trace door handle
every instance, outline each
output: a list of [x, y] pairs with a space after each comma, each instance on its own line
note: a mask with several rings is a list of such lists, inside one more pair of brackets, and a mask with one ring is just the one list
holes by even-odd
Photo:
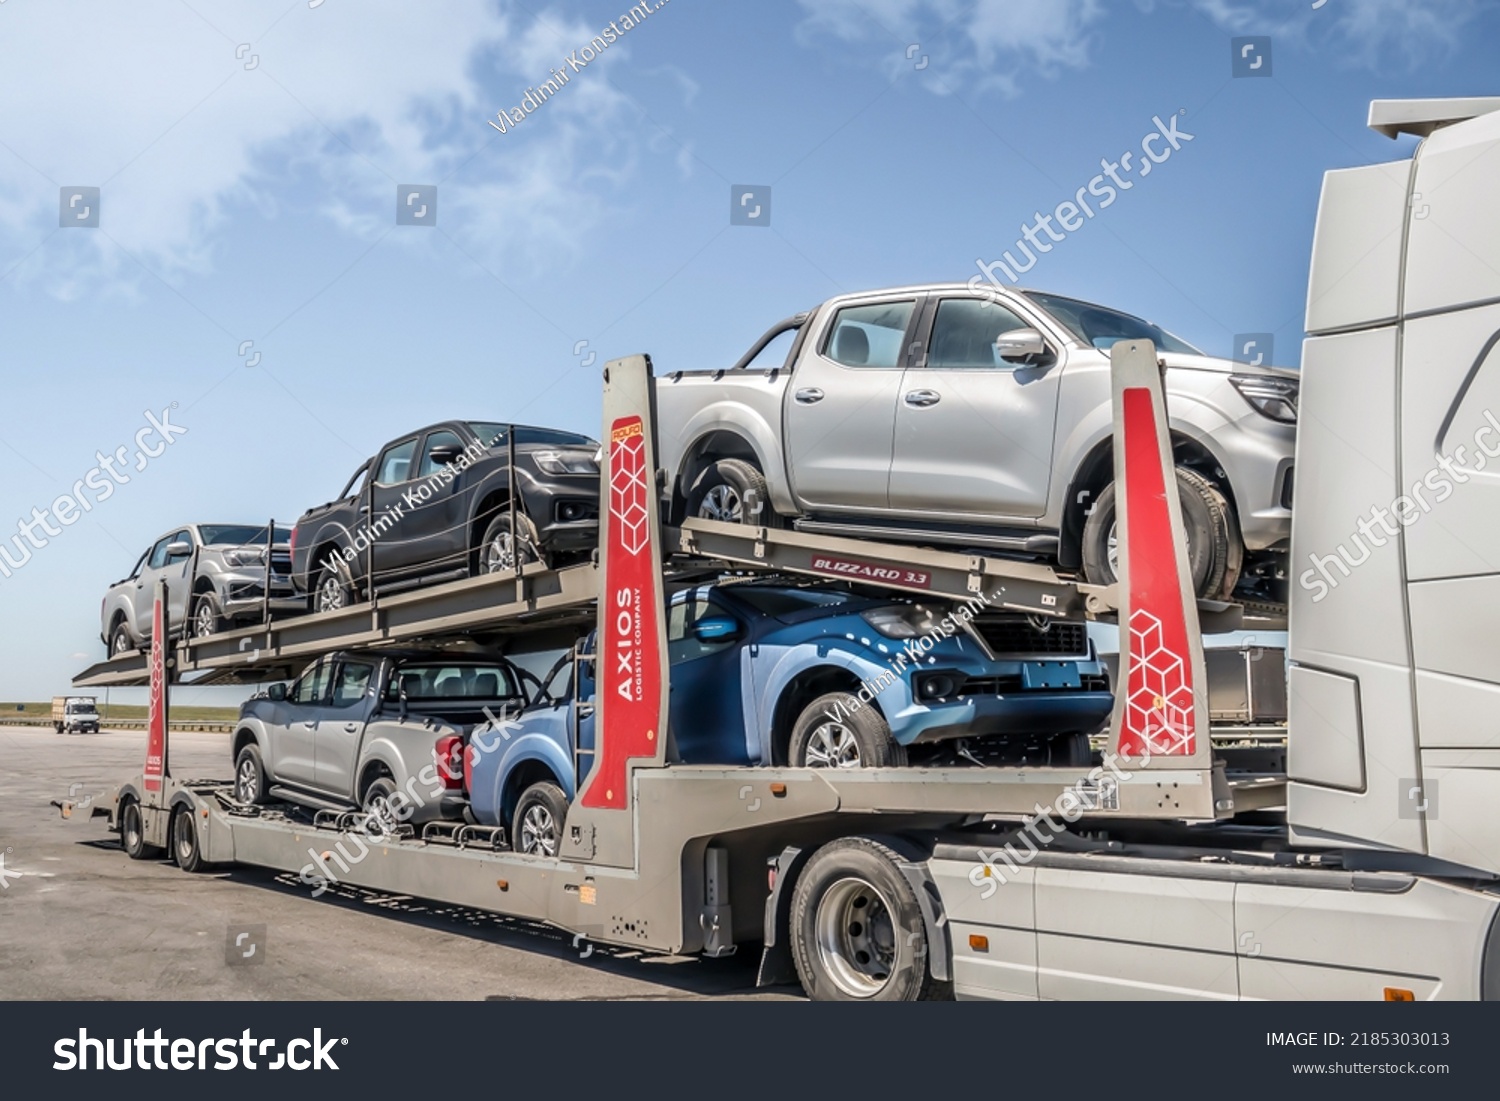
[[814, 387], [806, 387], [796, 391], [794, 397], [797, 402], [803, 404], [814, 404], [820, 401], [825, 397], [824, 393], [821, 389]]
[[316, 729], [317, 723], [314, 721], [304, 721], [302, 724], [305, 728], [311, 730]]
[[907, 393], [904, 398], [906, 404], [916, 407], [927, 407], [937, 404], [941, 399], [941, 395], [936, 391], [929, 389], [919, 389]]
[[345, 732], [350, 734], [357, 733], [359, 728], [357, 724], [353, 723], [346, 723], [344, 727]]

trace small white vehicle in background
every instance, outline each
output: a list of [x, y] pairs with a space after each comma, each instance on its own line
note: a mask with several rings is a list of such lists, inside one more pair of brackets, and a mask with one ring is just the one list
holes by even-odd
[[96, 704], [96, 696], [56, 696], [52, 702], [52, 722], [56, 733], [98, 733], [100, 726], [100, 717]]

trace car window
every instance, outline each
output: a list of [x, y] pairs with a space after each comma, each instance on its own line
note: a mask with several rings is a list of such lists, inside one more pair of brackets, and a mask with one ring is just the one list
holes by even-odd
[[365, 663], [343, 662], [339, 668], [338, 674], [334, 681], [332, 696], [332, 704], [337, 707], [346, 707], [355, 705], [362, 699], [370, 684], [374, 671], [374, 666]]
[[1014, 368], [1019, 365], [1001, 360], [994, 346], [996, 338], [1003, 333], [1016, 329], [1034, 327], [1005, 306], [981, 299], [965, 298], [951, 298], [940, 301], [929, 345], [927, 364], [928, 368]]
[[1082, 342], [1102, 351], [1107, 351], [1120, 339], [1150, 339], [1161, 352], [1202, 355], [1200, 350], [1157, 326], [1140, 318], [1090, 303], [1055, 295], [1025, 291], [1028, 298], [1048, 312]]
[[725, 639], [701, 641], [693, 635], [693, 628], [700, 620], [708, 618], [734, 618], [729, 612], [700, 595], [673, 604], [668, 611], [667, 637], [669, 663], [676, 664], [719, 652], [736, 645], [738, 639]]
[[303, 674], [288, 693], [288, 698], [293, 702], [301, 704], [318, 704], [327, 702], [329, 683], [331, 676], [331, 664], [325, 660]]
[[423, 455], [420, 465], [418, 477], [425, 478], [436, 472], [441, 464], [433, 460], [432, 453], [436, 447], [455, 447], [461, 450], [465, 447], [464, 441], [454, 432], [447, 430], [440, 430], [429, 434], [423, 449]]
[[167, 549], [174, 542], [192, 542], [188, 534], [185, 530], [168, 535], [153, 545], [148, 561], [149, 567], [155, 569], [164, 567], [169, 564]]
[[402, 666], [391, 679], [386, 692], [386, 699], [395, 701], [404, 689], [408, 700], [488, 700], [513, 698], [520, 695], [513, 673], [508, 666], [492, 663], [458, 664], [413, 664]]
[[823, 354], [836, 362], [848, 367], [895, 368], [900, 364], [904, 338], [915, 302], [906, 301], [845, 307], [836, 314], [826, 339]]
[[368, 462], [353, 474], [339, 496], [339, 500], [349, 499], [360, 495], [364, 492], [366, 476], [369, 470]]
[[387, 448], [379, 460], [375, 482], [381, 485], [394, 485], [402, 483], [410, 479], [413, 458], [417, 441], [413, 438]]

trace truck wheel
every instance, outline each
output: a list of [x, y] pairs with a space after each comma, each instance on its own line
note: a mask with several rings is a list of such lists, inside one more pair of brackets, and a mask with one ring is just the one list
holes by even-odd
[[162, 851], [156, 846], [147, 844], [145, 840], [143, 816], [139, 803], [133, 798], [128, 798], [121, 809], [120, 820], [121, 845], [128, 857], [133, 860], [156, 859]]
[[761, 472], [748, 461], [730, 458], [716, 461], [700, 474], [688, 494], [688, 516], [698, 518], [766, 527], [774, 526], [776, 516], [770, 505], [767, 483]]
[[521, 796], [512, 819], [511, 838], [514, 851], [524, 854], [553, 857], [559, 854], [568, 807], [568, 801], [562, 789], [550, 781], [539, 781], [529, 786]]
[[[1236, 519], [1222, 493], [1207, 479], [1189, 468], [1175, 468], [1182, 514], [1187, 535], [1191, 580], [1196, 596], [1208, 599], [1223, 599], [1234, 590], [1243, 561], [1244, 550]], [[1084, 527], [1082, 542], [1083, 575], [1090, 584], [1107, 585], [1117, 581], [1118, 556], [1115, 483], [1111, 482], [1095, 501]]]
[[397, 819], [389, 806], [390, 799], [397, 791], [396, 783], [388, 776], [382, 775], [376, 778], [366, 787], [361, 800], [361, 809], [365, 814], [378, 817], [382, 822], [395, 823]]
[[235, 798], [242, 803], [259, 805], [267, 802], [267, 782], [262, 757], [257, 745], [251, 743], [243, 747], [237, 757], [234, 790]]
[[137, 645], [132, 636], [126, 623], [123, 620], [116, 624], [110, 636], [109, 652], [111, 658], [118, 657], [137, 649]]
[[318, 575], [311, 601], [311, 610], [315, 613], [327, 612], [341, 610], [353, 603], [351, 591], [343, 575], [331, 565], [325, 565]]
[[196, 639], [206, 638], [218, 633], [225, 627], [217, 598], [212, 592], [204, 592], [197, 597], [194, 607], [192, 625], [192, 636]]
[[190, 873], [197, 873], [207, 870], [207, 865], [201, 854], [193, 812], [189, 809], [179, 808], [173, 815], [169, 832], [173, 860], [181, 870]]
[[1092, 748], [1088, 734], [1071, 733], [1054, 736], [1049, 742], [1049, 766], [1059, 768], [1088, 768], [1092, 763]]
[[875, 707], [846, 692], [836, 692], [819, 697], [806, 706], [794, 725], [789, 745], [790, 767], [841, 768], [902, 767], [907, 763], [906, 749], [891, 738], [889, 726]]
[[516, 544], [519, 544], [520, 561], [523, 566], [540, 560], [537, 532], [525, 514], [516, 514], [514, 545], [512, 539], [512, 511], [506, 510], [496, 515], [487, 526], [478, 554], [478, 566], [480, 574], [507, 573], [514, 572], [516, 565]]
[[795, 885], [790, 920], [791, 945], [798, 973], [807, 996], [814, 1001], [920, 1001], [946, 997], [947, 985], [932, 980], [927, 964], [929, 949], [924, 921], [915, 892], [898, 867], [901, 857], [886, 846], [870, 838], [854, 837], [830, 842], [815, 853]]

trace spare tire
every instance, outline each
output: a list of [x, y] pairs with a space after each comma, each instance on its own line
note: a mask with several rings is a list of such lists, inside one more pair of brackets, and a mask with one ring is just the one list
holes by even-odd
[[[1229, 599], [1238, 581], [1245, 553], [1236, 518], [1226, 499], [1213, 483], [1196, 471], [1180, 466], [1175, 469], [1183, 520], [1187, 535], [1192, 585], [1196, 596], [1206, 599]], [[1116, 484], [1112, 481], [1096, 500], [1084, 527], [1081, 547], [1085, 580], [1090, 584], [1109, 585], [1117, 580]]]

